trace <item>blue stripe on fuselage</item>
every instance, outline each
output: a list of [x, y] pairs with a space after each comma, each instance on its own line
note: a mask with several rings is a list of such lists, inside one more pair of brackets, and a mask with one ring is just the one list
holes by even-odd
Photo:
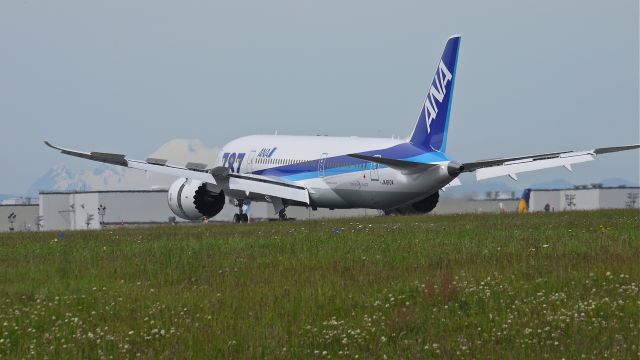
[[[362, 152], [358, 154], [373, 156], [377, 155], [386, 158], [425, 163], [441, 162], [450, 160], [446, 154], [432, 150], [427, 150], [409, 143], [404, 143], [389, 148]], [[318, 177], [318, 164], [319, 158], [301, 163], [285, 165], [255, 171], [251, 173], [258, 175], [278, 177], [293, 181], [305, 180]], [[324, 177], [359, 172], [367, 172], [371, 170], [371, 162], [354, 158], [346, 155], [339, 155], [341, 156], [327, 157], [324, 161]], [[386, 168], [381, 163], [378, 168]]]

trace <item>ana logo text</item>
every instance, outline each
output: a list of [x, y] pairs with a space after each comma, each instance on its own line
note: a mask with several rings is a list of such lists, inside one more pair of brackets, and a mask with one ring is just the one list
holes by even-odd
[[430, 88], [424, 105], [426, 122], [427, 128], [427, 132], [430, 133], [430, 127], [431, 123], [436, 116], [438, 111], [438, 105], [442, 102], [447, 91], [446, 87], [448, 82], [452, 80], [452, 75], [441, 59], [436, 74]]
[[274, 148], [265, 148], [261, 149], [257, 156], [260, 157], [270, 158], [274, 153], [276, 151], [277, 147], [272, 147]]

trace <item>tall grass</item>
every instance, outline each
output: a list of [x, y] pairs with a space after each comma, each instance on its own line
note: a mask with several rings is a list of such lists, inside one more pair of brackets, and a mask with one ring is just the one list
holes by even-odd
[[448, 357], [481, 358], [510, 357], [639, 358], [640, 318], [640, 213], [631, 210], [518, 215], [415, 216], [236, 225], [164, 226], [150, 228], [68, 232], [60, 241], [53, 232], [0, 234], [0, 356], [14, 358], [192, 357], [207, 358], [303, 358], [316, 357], [403, 358]]

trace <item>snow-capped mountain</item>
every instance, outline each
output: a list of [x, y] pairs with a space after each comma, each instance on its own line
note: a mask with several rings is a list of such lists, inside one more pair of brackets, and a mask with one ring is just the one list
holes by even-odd
[[[122, 190], [160, 188], [168, 188], [176, 178], [172, 176], [152, 173], [103, 164], [97, 165], [93, 162], [87, 161], [86, 169], [79, 171], [74, 171], [63, 165], [51, 168], [31, 185], [26, 192], [29, 196], [36, 196], [41, 191], [97, 190]], [[212, 167], [220, 149], [207, 147], [200, 140], [174, 139], [164, 144], [148, 157], [167, 159], [169, 164], [182, 166], [189, 162], [200, 162]]]
[[55, 190], [59, 191], [74, 190], [82, 190], [87, 189], [88, 185], [78, 174], [63, 165], [59, 165], [50, 169], [38, 179], [27, 189], [26, 193], [30, 196], [36, 196], [40, 190]]

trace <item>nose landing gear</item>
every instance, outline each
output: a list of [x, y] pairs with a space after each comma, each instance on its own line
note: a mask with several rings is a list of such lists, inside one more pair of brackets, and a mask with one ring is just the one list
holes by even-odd
[[248, 215], [243, 213], [241, 214], [234, 214], [233, 218], [233, 222], [236, 223], [247, 223], [248, 221]]
[[239, 199], [237, 203], [238, 209], [238, 213], [233, 215], [233, 222], [236, 223], [247, 223], [248, 221], [248, 216], [247, 214], [243, 212], [244, 201], [240, 200]]

